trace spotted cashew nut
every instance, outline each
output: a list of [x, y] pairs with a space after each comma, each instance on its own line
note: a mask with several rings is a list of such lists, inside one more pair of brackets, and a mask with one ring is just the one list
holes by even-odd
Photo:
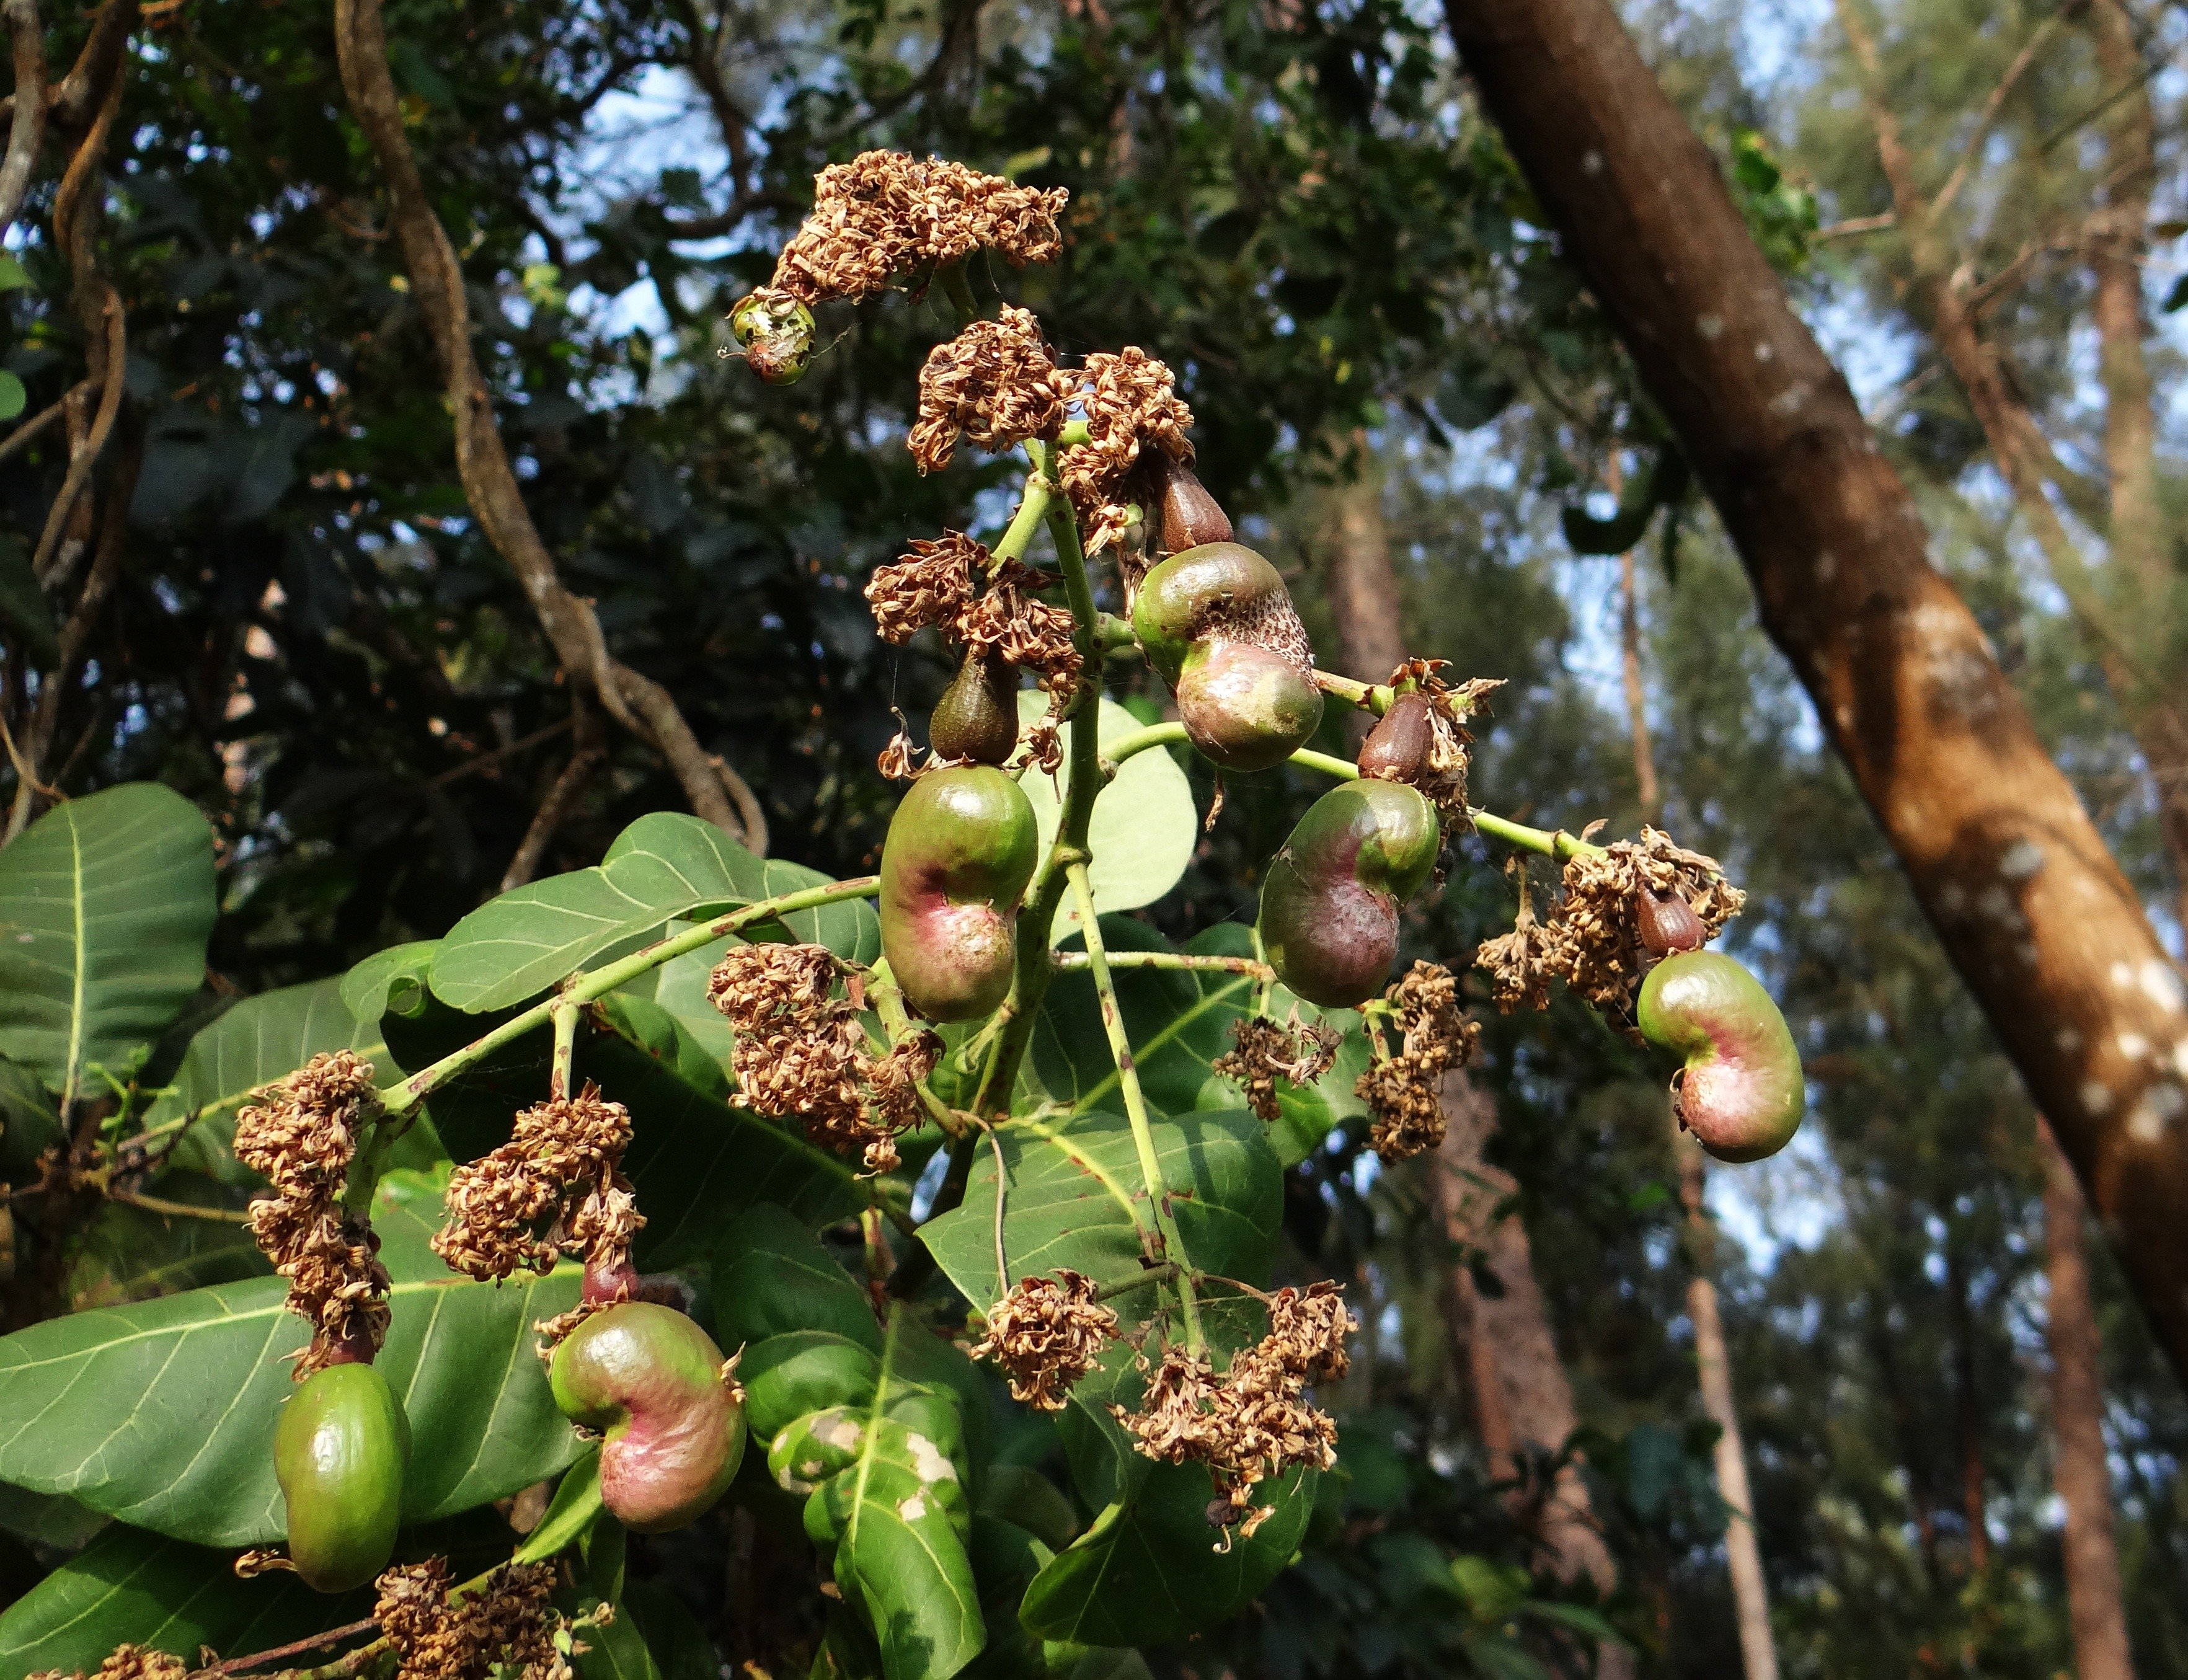
[[1132, 609], [1132, 626], [1151, 664], [1175, 690], [1181, 719], [1193, 746], [1217, 766], [1241, 772], [1264, 770], [1283, 762], [1311, 736], [1322, 717], [1322, 696], [1314, 682], [1311, 650], [1282, 578], [1263, 556], [1234, 542], [1212, 542], [1186, 550], [1153, 567], [1142, 578]]
[[893, 816], [881, 860], [878, 912], [884, 956], [907, 1001], [929, 1020], [953, 1023], [991, 1014], [1007, 995], [1013, 972], [1015, 917], [1035, 862], [1039, 836], [1031, 805], [1017, 783], [1000, 769], [974, 764], [932, 770], [916, 781]]
[[604, 1431], [600, 1471], [602, 1502], [626, 1529], [654, 1534], [687, 1525], [716, 1503], [736, 1474], [747, 1435], [742, 1400], [725, 1373], [724, 1356], [707, 1331], [681, 1312], [652, 1302], [624, 1300], [595, 1313], [573, 1329], [555, 1349], [549, 1377], [556, 1407], [576, 1423]]
[[1791, 1139], [1805, 1112], [1805, 1082], [1798, 1051], [1781, 1012], [1756, 977], [1736, 961], [1722, 954], [1701, 950], [1678, 950], [1649, 971], [1639, 994], [1636, 1022], [1644, 1040], [1683, 1057], [1684, 1065], [1673, 1080], [1673, 1108], [1679, 1122], [1710, 1155], [1726, 1162], [1747, 1163], [1774, 1154]]
[[1333, 788], [1309, 809], [1272, 862], [1261, 891], [1259, 926], [1266, 953], [1280, 981], [1305, 1000], [1324, 1007], [1356, 1006], [1383, 989], [1397, 953], [1401, 906], [1427, 880], [1441, 846], [1440, 825], [1434, 804], [1417, 789], [1399, 782], [1365, 778]]
[[274, 1435], [275, 1474], [286, 1508], [290, 1559], [300, 1578], [319, 1592], [341, 1593], [362, 1586], [386, 1568], [392, 1552], [402, 1510], [403, 1481], [411, 1446], [408, 1418], [384, 1375], [368, 1362], [330, 1365], [307, 1377], [284, 1404]]

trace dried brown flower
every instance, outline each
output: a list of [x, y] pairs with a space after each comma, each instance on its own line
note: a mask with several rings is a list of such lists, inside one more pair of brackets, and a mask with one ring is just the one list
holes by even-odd
[[1117, 1338], [1119, 1323], [1114, 1312], [1097, 1300], [1092, 1280], [1070, 1269], [1060, 1269], [1052, 1277], [1025, 1277], [988, 1311], [985, 1338], [971, 1350], [973, 1357], [993, 1359], [1008, 1377], [1012, 1397], [1043, 1411], [1061, 1411], [1072, 1385], [1094, 1367], [1105, 1347]]
[[809, 304], [840, 297], [857, 300], [883, 288], [891, 275], [922, 261], [951, 262], [984, 246], [998, 251], [1014, 263], [1046, 262], [1061, 251], [1057, 221], [1068, 199], [1065, 191], [1022, 188], [951, 161], [917, 160], [901, 153], [876, 150], [823, 170], [816, 178], [815, 207], [781, 255], [770, 285]]
[[1418, 961], [1384, 995], [1401, 1042], [1397, 1051], [1389, 1053], [1379, 1026], [1370, 1031], [1377, 1057], [1356, 1083], [1355, 1091], [1375, 1115], [1369, 1139], [1379, 1157], [1389, 1164], [1408, 1159], [1441, 1142], [1446, 1125], [1439, 1096], [1439, 1085], [1446, 1072], [1465, 1064], [1477, 1046], [1481, 1029], [1458, 1008], [1456, 978], [1439, 965]]
[[1232, 1024], [1233, 1048], [1212, 1062], [1211, 1071], [1243, 1086], [1251, 1110], [1264, 1121], [1274, 1122], [1281, 1114], [1276, 1085], [1280, 1080], [1297, 1086], [1309, 1085], [1328, 1071], [1334, 1062], [1339, 1039], [1336, 1034], [1321, 1024], [1283, 1026], [1262, 1018], [1242, 1018]]
[[446, 1192], [448, 1222], [432, 1238], [433, 1249], [454, 1269], [481, 1280], [505, 1278], [522, 1268], [544, 1276], [564, 1254], [582, 1254], [595, 1268], [606, 1268], [627, 1258], [631, 1237], [644, 1221], [635, 1209], [634, 1188], [619, 1168], [631, 1136], [630, 1116], [622, 1104], [604, 1101], [589, 1082], [578, 1097], [550, 1099], [516, 1115], [510, 1140], [482, 1159], [456, 1167]]
[[1063, 451], [1059, 463], [1061, 477], [1085, 529], [1085, 551], [1091, 555], [1119, 539], [1128, 525], [1131, 478], [1144, 447], [1153, 446], [1170, 460], [1191, 463], [1194, 452], [1187, 433], [1193, 422], [1190, 408], [1175, 395], [1175, 379], [1168, 365], [1134, 346], [1119, 352], [1092, 352], [1085, 359], [1077, 400], [1088, 425], [1089, 442]]
[[480, 1591], [452, 1602], [448, 1595], [448, 1565], [437, 1557], [420, 1564], [392, 1567], [378, 1577], [375, 1618], [398, 1660], [396, 1680], [484, 1680], [499, 1667], [516, 1672], [523, 1680], [570, 1680], [572, 1666], [554, 1644], [562, 1619], [551, 1605], [555, 1569], [548, 1564], [509, 1564], [494, 1571]]
[[1703, 925], [1707, 938], [1713, 938], [1744, 904], [1745, 894], [1728, 883], [1716, 860], [1678, 846], [1659, 830], [1644, 828], [1639, 842], [1617, 842], [1599, 853], [1582, 853], [1566, 862], [1563, 877], [1564, 894], [1550, 922], [1554, 935], [1541, 959], [1547, 970], [1624, 1024], [1650, 961], [1639, 939], [1636, 900], [1643, 890], [1684, 898]]
[[125, 1643], [115, 1649], [90, 1676], [56, 1670], [33, 1672], [25, 1680], [184, 1680], [189, 1666], [183, 1659], [163, 1652]]
[[1019, 753], [1011, 769], [1036, 768], [1042, 773], [1054, 777], [1061, 770], [1063, 754], [1061, 719], [1058, 714], [1057, 696], [1052, 692], [1050, 708], [1028, 727]]
[[1029, 311], [1005, 305], [998, 320], [975, 320], [956, 337], [931, 349], [919, 377], [919, 413], [906, 441], [922, 473], [947, 465], [961, 434], [990, 452], [1004, 452], [1031, 438], [1053, 439], [1061, 429], [1074, 381], [1057, 369], [1037, 322]]
[[1502, 1013], [1509, 1014], [1521, 1008], [1537, 1010], [1546, 1007], [1550, 977], [1549, 952], [1559, 938], [1556, 932], [1537, 922], [1530, 906], [1523, 902], [1512, 932], [1483, 942], [1477, 949], [1474, 963], [1490, 975], [1494, 1001]]
[[942, 1049], [939, 1039], [923, 1029], [877, 1056], [849, 996], [837, 995], [845, 974], [841, 962], [822, 944], [758, 944], [736, 947], [727, 953], [709, 979], [708, 997], [737, 1031], [730, 1057], [742, 1103], [754, 1113], [775, 1118], [798, 1117], [812, 1139], [843, 1154], [860, 1154], [868, 1171], [888, 1171], [899, 1163], [894, 1138], [922, 1120], [917, 1085], [931, 1073]]
[[1278, 1290], [1269, 1304], [1270, 1333], [1260, 1345], [1264, 1356], [1276, 1360], [1288, 1373], [1309, 1384], [1342, 1379], [1351, 1365], [1344, 1339], [1359, 1329], [1359, 1322], [1345, 1307], [1339, 1286], [1328, 1280], [1311, 1285], [1304, 1294], [1290, 1287]]
[[317, 1055], [306, 1067], [267, 1089], [261, 1102], [243, 1107], [237, 1117], [233, 1144], [238, 1160], [268, 1178], [274, 1192], [251, 1204], [253, 1237], [290, 1286], [287, 1305], [313, 1327], [313, 1339], [294, 1367], [298, 1380], [341, 1357], [371, 1356], [383, 1343], [389, 1319], [387, 1273], [377, 1258], [378, 1241], [366, 1221], [344, 1214], [341, 1200], [361, 1128], [379, 1113], [371, 1065], [349, 1051]]
[[1011, 558], [1001, 562], [990, 578], [986, 590], [959, 612], [950, 628], [955, 639], [970, 650], [998, 656], [1011, 664], [1035, 671], [1052, 696], [1067, 696], [1076, 683], [1084, 662], [1075, 642], [1076, 623], [1069, 609], [1039, 600], [1033, 591], [1055, 586], [1060, 580]]
[[987, 547], [962, 533], [948, 531], [938, 540], [914, 539], [910, 551], [894, 563], [877, 567], [864, 589], [880, 635], [890, 643], [901, 644], [928, 625], [952, 623], [973, 599], [975, 575], [984, 576], [993, 564]]

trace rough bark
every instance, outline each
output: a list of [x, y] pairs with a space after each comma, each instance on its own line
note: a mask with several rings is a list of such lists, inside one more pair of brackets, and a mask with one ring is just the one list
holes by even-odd
[[2115, 1540], [2110, 1473], [2101, 1423], [2103, 1407], [2100, 1342], [2092, 1301], [2084, 1232], [2084, 1204], [2070, 1165], [2046, 1127], [2039, 1124], [2039, 1147], [2044, 1175], [2044, 1223], [2049, 1300], [2047, 1322], [2055, 1446], [2054, 1484], [2066, 1510], [2063, 1556], [2078, 1680], [2134, 1680]]
[[1845, 381], [1795, 314], [1723, 184], [1713, 159], [1660, 88], [1607, 0], [1446, 0], [1449, 27], [1485, 104], [1713, 501], [1755, 586], [1762, 623], [1815, 701], [1820, 719], [1904, 866], [1920, 905], [2040, 1108], [2051, 1116], [2176, 1372], [2188, 1369], [2188, 995], [2074, 791], [2050, 759], [1965, 602], [1926, 560], [1926, 536], [1907, 491], [1881, 455]]
[[[1383, 682], [1406, 657], [1396, 578], [1390, 556], [1380, 482], [1369, 468], [1339, 492], [1327, 578], [1330, 607], [1338, 630], [1344, 674], [1373, 683]], [[1360, 452], [1367, 459], [1364, 439]]]

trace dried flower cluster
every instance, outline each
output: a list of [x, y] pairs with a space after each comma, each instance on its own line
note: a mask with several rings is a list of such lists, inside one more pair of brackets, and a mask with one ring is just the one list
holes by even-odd
[[1190, 408], [1175, 394], [1175, 379], [1168, 365], [1134, 346], [1119, 352], [1089, 353], [1080, 372], [1081, 384], [1077, 400], [1088, 426], [1089, 442], [1063, 451], [1059, 465], [1063, 482], [1082, 524], [1086, 553], [1096, 554], [1123, 537], [1130, 518], [1125, 505], [1136, 499], [1131, 483], [1144, 447], [1152, 446], [1171, 461], [1191, 463], [1194, 449], [1187, 434], [1193, 422]]
[[1333, 1064], [1339, 1040], [1336, 1034], [1320, 1023], [1283, 1026], [1259, 1017], [1238, 1019], [1232, 1025], [1233, 1048], [1212, 1062], [1211, 1071], [1241, 1085], [1253, 1112], [1264, 1121], [1274, 1122], [1280, 1116], [1277, 1085], [1280, 1080], [1299, 1087], [1311, 1084], [1322, 1076]]
[[1271, 1333], [1255, 1345], [1234, 1356], [1223, 1380], [1216, 1381], [1206, 1357], [1174, 1347], [1150, 1370], [1141, 1408], [1135, 1413], [1118, 1406], [1112, 1410], [1146, 1457], [1172, 1463], [1196, 1461], [1207, 1464], [1221, 1497], [1208, 1512], [1211, 1526], [1237, 1526], [1249, 1537], [1274, 1508], [1253, 1503], [1253, 1490], [1260, 1481], [1300, 1463], [1326, 1469], [1334, 1463], [1336, 1432], [1333, 1419], [1303, 1398], [1306, 1385], [1341, 1377], [1350, 1364], [1343, 1338], [1358, 1328], [1333, 1283], [1323, 1282], [1302, 1294], [1293, 1289], [1282, 1290], [1270, 1303]]
[[162, 1652], [124, 1643], [113, 1651], [90, 1676], [54, 1670], [34, 1672], [25, 1680], [184, 1680], [189, 1667], [181, 1658]]
[[564, 1254], [582, 1254], [590, 1268], [605, 1271], [626, 1260], [632, 1237], [645, 1221], [635, 1209], [634, 1188], [619, 1167], [631, 1136], [631, 1118], [623, 1105], [603, 1100], [589, 1082], [578, 1097], [551, 1098], [516, 1115], [510, 1140], [480, 1159], [455, 1167], [446, 1195], [448, 1222], [432, 1238], [432, 1248], [451, 1268], [481, 1280], [503, 1280], [521, 1269], [547, 1274]]
[[950, 262], [983, 247], [998, 251], [1014, 264], [1046, 263], [1060, 253], [1063, 245], [1057, 222], [1069, 197], [1063, 189], [1030, 189], [943, 159], [922, 161], [905, 154], [874, 149], [819, 173], [813, 210], [780, 256], [770, 285], [809, 305], [833, 298], [858, 299], [883, 288], [890, 276], [923, 262]]
[[1650, 960], [1640, 940], [1637, 904], [1643, 891], [1684, 899], [1711, 939], [1743, 905], [1746, 895], [1727, 881], [1717, 860], [1682, 848], [1655, 828], [1644, 828], [1638, 842], [1622, 841], [1575, 856], [1564, 866], [1562, 898], [1546, 923], [1536, 926], [1525, 916], [1513, 933], [1485, 943], [1476, 953], [1476, 964], [1490, 972], [1500, 1009], [1543, 1006], [1548, 978], [1556, 978], [1605, 1011], [1616, 1023], [1626, 1024]]
[[972, 1357], [992, 1359], [1008, 1377], [1012, 1398], [1044, 1411], [1062, 1410], [1070, 1388], [1097, 1364], [1104, 1349], [1118, 1337], [1119, 1322], [1114, 1312], [1097, 1300], [1093, 1280], [1070, 1269], [1058, 1269], [1053, 1277], [1025, 1277], [987, 1312], [985, 1338], [971, 1349]]
[[482, 1680], [500, 1669], [516, 1680], [571, 1680], [572, 1666], [554, 1642], [562, 1620], [550, 1604], [555, 1572], [550, 1564], [509, 1564], [493, 1572], [482, 1590], [452, 1602], [448, 1595], [448, 1565], [437, 1557], [419, 1564], [392, 1567], [379, 1576], [374, 1617], [399, 1660], [395, 1680]]
[[939, 1036], [922, 1029], [877, 1057], [852, 1002], [837, 993], [844, 977], [842, 963], [822, 944], [758, 944], [732, 948], [713, 972], [707, 995], [737, 1031], [731, 1057], [743, 1106], [764, 1116], [801, 1119], [809, 1136], [843, 1154], [859, 1153], [869, 1171], [888, 1171], [899, 1163], [894, 1137], [917, 1125], [922, 1114], [917, 1085], [932, 1073], [943, 1049]]
[[1401, 1047], [1389, 1054], [1379, 1025], [1371, 1031], [1377, 1054], [1372, 1066], [1356, 1081], [1356, 1092], [1375, 1114], [1370, 1134], [1372, 1146], [1384, 1162], [1402, 1161], [1441, 1143], [1446, 1127], [1438, 1089], [1444, 1074], [1466, 1064], [1478, 1044], [1481, 1029], [1458, 1008], [1457, 979], [1446, 968], [1417, 961], [1406, 975], [1384, 994]]
[[1005, 305], [998, 320], [975, 320], [956, 338], [932, 348], [919, 375], [919, 416], [908, 432], [907, 444], [922, 473], [947, 466], [961, 435], [990, 452], [1006, 451], [1031, 438], [1053, 440], [1062, 427], [1074, 381], [1057, 369], [1038, 323], [1029, 311]]
[[910, 553], [874, 571], [864, 590], [883, 639], [899, 645], [928, 625], [940, 625], [954, 644], [1038, 673], [1043, 686], [1056, 696], [1068, 694], [1077, 681], [1083, 662], [1074, 642], [1075, 623], [1069, 609], [1040, 600], [1036, 591], [1054, 586], [1056, 579], [1012, 558], [997, 561], [984, 545], [961, 533], [948, 532], [939, 540], [914, 539]]
[[289, 1283], [288, 1306], [313, 1327], [313, 1337], [293, 1372], [298, 1380], [340, 1358], [371, 1357], [383, 1344], [389, 1320], [387, 1271], [377, 1258], [378, 1239], [366, 1221], [345, 1215], [341, 1198], [360, 1130], [379, 1111], [371, 1066], [352, 1051], [319, 1054], [303, 1068], [268, 1088], [262, 1102], [244, 1107], [237, 1116], [233, 1143], [237, 1159], [268, 1179], [274, 1192], [250, 1204], [253, 1237]]

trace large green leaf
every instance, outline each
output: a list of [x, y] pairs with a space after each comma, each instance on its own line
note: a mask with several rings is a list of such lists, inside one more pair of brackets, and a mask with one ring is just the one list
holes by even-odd
[[[436, 996], [465, 1011], [491, 1011], [525, 1001], [557, 984], [594, 956], [658, 933], [669, 920], [703, 910], [710, 914], [824, 883], [830, 878], [803, 866], [773, 860], [761, 861], [713, 826], [680, 813], [654, 813], [623, 831], [597, 867], [548, 878], [504, 894], [465, 917], [440, 943], [431, 960], [431, 981]], [[879, 947], [871, 906], [852, 901], [795, 914], [785, 924], [792, 939], [823, 943], [856, 960], [868, 961]]]
[[216, 910], [212, 834], [204, 818], [186, 798], [158, 783], [130, 783], [58, 805], [0, 852], [0, 1053], [32, 1068], [69, 1103], [93, 1080], [94, 1068], [125, 1079], [203, 982], [206, 948]]
[[[1106, 1283], [1130, 1277], [1140, 1269], [1141, 1248], [1133, 1215], [1153, 1224], [1139, 1159], [1128, 1122], [1119, 1115], [1091, 1112], [1057, 1119], [1024, 1118], [995, 1128], [1006, 1178], [1004, 1245], [1012, 1281], [1067, 1266]], [[1155, 1155], [1191, 1263], [1198, 1269], [1258, 1284], [1266, 1277], [1282, 1204], [1282, 1174], [1259, 1120], [1245, 1111], [1193, 1113], [1151, 1122]], [[997, 1169], [992, 1152], [981, 1150], [960, 1207], [923, 1226], [920, 1234], [957, 1289], [983, 1307], [1000, 1297], [994, 1241]], [[1120, 1310], [1138, 1296], [1119, 1297]]]
[[330, 978], [248, 997], [195, 1034], [171, 1083], [144, 1115], [148, 1129], [186, 1119], [194, 1121], [168, 1158], [172, 1164], [230, 1182], [257, 1182], [257, 1176], [236, 1163], [232, 1147], [235, 1113], [262, 1086], [303, 1066], [317, 1053], [349, 1048], [377, 1064], [387, 1057], [376, 1019], [360, 1023], [342, 1001], [341, 978]]
[[713, 1274], [717, 1334], [724, 1348], [762, 1342], [793, 1330], [831, 1332], [879, 1354], [883, 1333], [866, 1289], [839, 1264], [807, 1225], [782, 1207], [764, 1204], [749, 1209], [733, 1224], [716, 1250]]
[[[306, 1340], [305, 1326], [285, 1310], [281, 1281], [262, 1278], [54, 1319], [0, 1340], [0, 1479], [43, 1492], [69, 1494], [92, 1508], [179, 1539], [230, 1547], [269, 1542], [284, 1532], [283, 1508], [273, 1474], [271, 1445], [278, 1409], [293, 1389], [285, 1357]], [[393, 1285], [393, 1325], [379, 1363], [405, 1405], [414, 1439], [403, 1504], [411, 1521], [446, 1516], [507, 1495], [562, 1469], [578, 1452], [578, 1440], [555, 1408], [534, 1350], [534, 1322], [568, 1309], [577, 1298], [577, 1268], [499, 1286], [471, 1283], [451, 1275], [426, 1244], [440, 1210], [429, 1192], [393, 1186], [375, 1213]]]
[[[1187, 774], [1165, 750], [1137, 753], [1121, 766], [1116, 777], [1097, 795], [1090, 827], [1088, 872], [1098, 914], [1122, 911], [1153, 903], [1170, 891], [1181, 877], [1200, 838], [1200, 826]], [[1041, 854], [1046, 854], [1060, 821], [1059, 786], [1068, 776], [1068, 768], [1055, 779], [1030, 770], [1019, 779], [1036, 815]], [[1097, 734], [1104, 746], [1143, 726], [1123, 706], [1105, 698], [1099, 704]], [[1047, 698], [1035, 690], [1019, 695], [1021, 723], [1029, 723], [1046, 713]], [[1068, 897], [1053, 925], [1052, 939], [1059, 939], [1079, 926], [1076, 907]]]
[[85, 1549], [0, 1614], [0, 1680], [15, 1680], [42, 1670], [92, 1673], [118, 1644], [128, 1642], [195, 1661], [202, 1646], [235, 1655], [266, 1649], [357, 1621], [371, 1612], [370, 1591], [330, 1597], [312, 1591], [292, 1573], [275, 1572], [244, 1581], [234, 1574], [232, 1553], [116, 1524], [94, 1538]]

